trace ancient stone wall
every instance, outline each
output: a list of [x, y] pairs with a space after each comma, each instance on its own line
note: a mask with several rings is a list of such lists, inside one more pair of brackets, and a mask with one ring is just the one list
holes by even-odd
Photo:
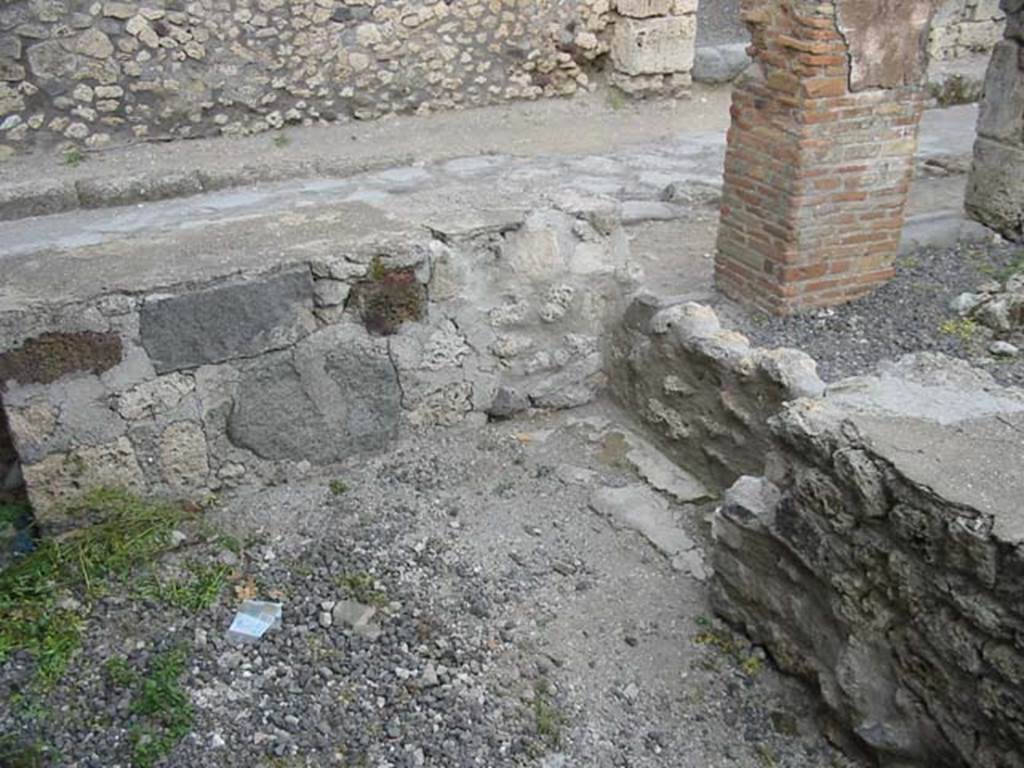
[[793, 402], [771, 422], [774, 446], [769, 479], [744, 477], [730, 490], [714, 522], [713, 584], [715, 608], [765, 646], [781, 668], [804, 678], [817, 690], [839, 726], [855, 744], [873, 751], [880, 765], [1010, 767], [1024, 764], [1024, 519], [1020, 505], [1024, 490], [1020, 469], [1024, 464], [1024, 393], [999, 387], [985, 374], [940, 356], [918, 355], [882, 369], [878, 376], [844, 381], [830, 387], [823, 398]]
[[722, 328], [711, 309], [692, 303], [661, 305], [651, 297], [639, 297], [629, 308], [610, 345], [608, 368], [613, 395], [651, 429], [668, 455], [718, 489], [730, 487], [713, 521], [713, 599], [716, 610], [766, 647], [781, 669], [806, 679], [819, 693], [834, 721], [830, 732], [854, 750], [869, 750], [881, 765], [924, 768], [967, 765], [988, 768], [1015, 768], [1024, 764], [1024, 520], [1019, 501], [1024, 497], [1024, 391], [999, 387], [988, 374], [939, 355], [919, 354], [882, 366], [876, 376], [849, 379], [824, 387], [810, 358], [798, 351], [753, 349], [744, 337]]
[[932, 22], [928, 40], [928, 54], [932, 60], [948, 60], [979, 54], [988, 54], [1003, 36], [1006, 15], [999, 6], [999, 0], [944, 0], [938, 7]]
[[590, 83], [596, 61], [612, 50], [614, 81], [628, 91], [686, 91], [693, 58], [696, 0], [621, 0], [617, 15], [608, 0], [481, 0], [425, 2], [421, 0], [173, 0], [156, 4], [130, 0], [16, 0], [0, 6], [0, 156], [38, 144], [75, 142], [91, 149], [133, 139], [248, 133], [333, 119], [371, 118], [385, 113], [449, 108], [572, 94]]
[[785, 313], [851, 300], [891, 277], [912, 173], [917, 128], [923, 104], [921, 82], [926, 70], [925, 46], [932, 1], [870, 3], [848, 0], [833, 3], [808, 0], [744, 0], [743, 15], [752, 32], [753, 67], [734, 89], [716, 267], [716, 283], [730, 296], [770, 312]]
[[714, 488], [725, 489], [740, 475], [763, 472], [768, 443], [767, 420], [781, 410], [783, 403], [799, 397], [819, 395], [824, 389], [813, 361], [806, 354], [790, 349], [767, 350], [754, 348], [742, 334], [722, 328], [712, 309], [693, 303], [660, 305], [653, 297], [640, 297], [631, 302], [621, 326], [610, 336], [607, 365], [612, 393], [627, 409], [635, 413], [660, 439], [665, 452]]
[[966, 209], [971, 216], [1009, 239], [1017, 241], [1024, 239], [1024, 4], [1019, 0], [1003, 0], [1001, 6], [1007, 13], [1005, 38], [995, 47], [986, 77], [985, 92], [978, 123], [978, 136], [974, 149], [974, 159], [966, 194]]

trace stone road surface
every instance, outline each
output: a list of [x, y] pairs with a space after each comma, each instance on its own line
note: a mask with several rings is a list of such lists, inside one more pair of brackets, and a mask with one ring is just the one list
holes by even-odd
[[[724, 150], [724, 130], [693, 130], [697, 124], [721, 122], [717, 112], [687, 121], [687, 130], [671, 130], [672, 119], [661, 132], [638, 124], [600, 151], [599, 131], [563, 138], [538, 150], [523, 152], [519, 140], [507, 133], [496, 137], [491, 152], [433, 162], [422, 161], [335, 178], [317, 178], [259, 184], [156, 202], [0, 222], [0, 259], [6, 260], [7, 281], [0, 288], [0, 306], [48, 298], [53, 275], [65, 268], [63, 253], [78, 248], [108, 244], [115, 255], [117, 243], [142, 242], [177, 232], [201, 242], [205, 229], [237, 224], [255, 244], [267, 239], [261, 233], [289, 214], [315, 219], [318, 210], [352, 211], [352, 221], [365, 217], [368, 210], [387, 218], [408, 218], [415, 221], [472, 209], [529, 209], [558, 194], [607, 195], [621, 200], [627, 224], [645, 224], [632, 230], [633, 252], [659, 290], [705, 297], [710, 289], [710, 262], [717, 221], [715, 200]], [[966, 233], [978, 235], [978, 228], [966, 222], [960, 209], [967, 163], [973, 139], [974, 106], [928, 111], [922, 127], [919, 157], [921, 169], [909, 203], [904, 245], [950, 243]], [[387, 161], [402, 129], [377, 156], [367, 152], [362, 161], [375, 165]], [[664, 106], [637, 112], [631, 119], [657, 120], [664, 115]], [[80, 296], [85, 294], [90, 275], [81, 273]]]

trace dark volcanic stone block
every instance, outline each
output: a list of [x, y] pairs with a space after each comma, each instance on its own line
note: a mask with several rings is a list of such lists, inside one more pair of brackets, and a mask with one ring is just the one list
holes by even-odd
[[158, 374], [257, 355], [289, 346], [308, 334], [314, 326], [312, 315], [312, 277], [307, 269], [301, 268], [269, 276], [265, 276], [194, 292], [175, 295], [150, 297], [144, 302], [141, 312], [141, 331], [142, 345], [150, 356]]

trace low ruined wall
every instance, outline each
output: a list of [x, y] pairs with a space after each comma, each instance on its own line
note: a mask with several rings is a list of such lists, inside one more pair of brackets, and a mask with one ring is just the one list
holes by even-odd
[[[51, 531], [73, 522], [62, 518], [61, 504], [96, 486], [124, 487], [141, 493], [198, 499], [238, 487], [277, 484], [388, 446], [403, 429], [453, 425], [533, 408], [565, 408], [589, 402], [605, 384], [600, 345], [601, 331], [622, 312], [622, 297], [634, 288], [616, 202], [575, 198], [559, 207], [509, 213], [487, 220], [436, 222], [431, 233], [419, 225], [387, 239], [374, 232], [368, 242], [306, 234], [310, 223], [296, 220], [281, 241], [293, 241], [280, 264], [238, 272], [230, 254], [221, 256], [226, 272], [203, 280], [152, 284], [46, 307], [31, 301], [0, 314], [0, 394], [39, 523]], [[169, 241], [138, 245], [184, 262], [195, 256], [186, 243], [178, 254]], [[75, 256], [94, 269], [106, 252], [86, 249]]]
[[686, 91], [692, 66], [696, 0], [619, 0], [616, 14], [609, 0], [567, 0], [424, 2], [417, 0], [253, 0], [147, 3], [134, 0], [15, 0], [0, 7], [0, 157], [35, 145], [73, 142], [92, 148], [132, 139], [237, 134], [353, 117], [363, 119], [387, 113], [489, 104], [507, 100], [569, 95], [589, 85], [596, 61], [611, 52], [613, 79], [625, 91]]
[[1024, 765], [1024, 479], [1024, 392], [998, 387], [989, 375], [947, 358], [924, 354], [883, 366], [878, 376], [849, 379], [825, 388], [816, 375], [813, 361], [798, 351], [753, 349], [744, 337], [722, 328], [711, 309], [692, 303], [663, 305], [651, 296], [634, 300], [609, 345], [609, 372], [613, 394], [651, 429], [671, 458], [720, 489], [734, 482], [713, 522], [713, 597], [716, 610], [766, 647], [782, 669], [805, 679], [819, 692], [836, 725], [831, 731], [855, 750], [868, 749], [882, 765], [1008, 768]]
[[999, 0], [944, 0], [937, 8], [931, 27], [928, 42], [928, 52], [931, 59], [940, 61], [961, 58], [979, 54], [987, 55], [1002, 37], [1005, 24], [1005, 14], [999, 5]]
[[847, 380], [831, 387], [823, 398], [793, 402], [772, 420], [773, 444], [770, 479], [745, 477], [730, 490], [714, 521], [713, 586], [716, 609], [767, 647], [778, 665], [815, 686], [837, 723], [857, 745], [869, 747], [882, 765], [1007, 767], [1024, 765], [1024, 514], [1019, 503], [1024, 499], [1024, 392], [997, 387], [988, 375], [939, 356], [919, 355], [886, 367], [877, 377]]
[[680, 464], [717, 489], [728, 487], [739, 475], [764, 472], [769, 436], [766, 420], [780, 411], [784, 403], [799, 397], [813, 397], [825, 390], [813, 360], [802, 352], [789, 349], [766, 350], [752, 347], [744, 335], [722, 328], [712, 309], [695, 303], [679, 303], [661, 306], [655, 298], [642, 296], [632, 302], [620, 327], [611, 336], [607, 355], [611, 390], [618, 401], [641, 419], [662, 441], [662, 448]]

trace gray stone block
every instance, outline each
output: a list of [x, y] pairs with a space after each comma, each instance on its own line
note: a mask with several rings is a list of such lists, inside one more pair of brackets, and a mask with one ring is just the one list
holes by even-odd
[[730, 82], [744, 72], [751, 63], [746, 51], [747, 45], [742, 43], [705, 46], [696, 49], [692, 75], [694, 81], [706, 83], [717, 84]]
[[386, 341], [372, 338], [359, 326], [340, 325], [326, 328], [307, 338], [292, 351], [268, 356], [255, 361], [245, 370], [228, 423], [228, 434], [231, 442], [269, 460], [305, 460], [325, 465], [354, 455], [383, 448], [396, 436], [400, 417], [401, 395], [396, 372], [388, 356]]
[[1024, 80], [1018, 64], [1021, 48], [1017, 42], [1006, 40], [996, 45], [986, 76], [984, 88], [985, 98], [979, 114], [978, 129], [979, 135], [1018, 145], [1024, 144]]
[[300, 268], [276, 274], [218, 286], [210, 289], [177, 295], [148, 297], [142, 305], [140, 328], [143, 346], [152, 359], [158, 374], [259, 354], [291, 345], [308, 334], [315, 327], [312, 314], [313, 288], [309, 270]]
[[1024, 147], [1016, 147], [979, 136], [975, 146], [974, 162], [965, 195], [965, 207], [970, 216], [1010, 240], [1019, 241], [1024, 239]]

